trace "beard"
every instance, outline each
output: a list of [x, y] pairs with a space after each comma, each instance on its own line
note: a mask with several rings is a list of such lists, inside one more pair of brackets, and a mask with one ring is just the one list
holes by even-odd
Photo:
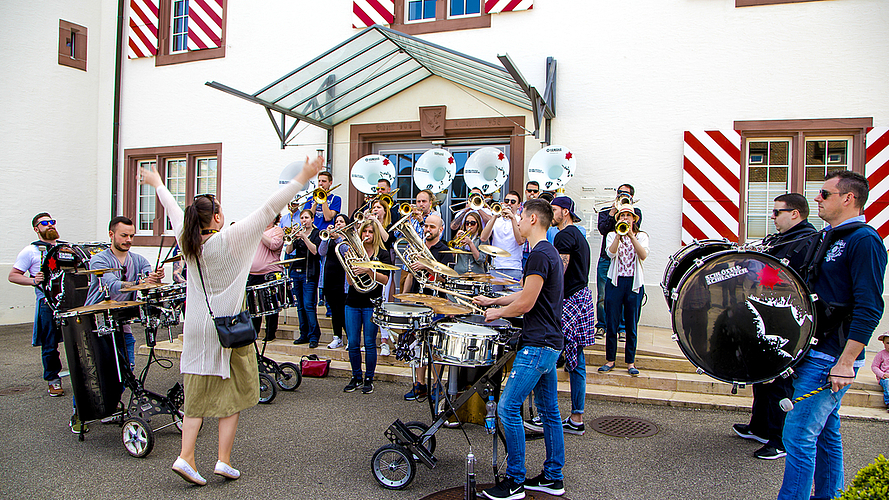
[[114, 241], [113, 246], [117, 251], [124, 252], [128, 252], [129, 248], [130, 248], [131, 244], [123, 243], [125, 244], [120, 244]]
[[51, 227], [50, 226], [43, 234], [43, 238], [47, 240], [55, 240], [59, 238], [59, 234], [55, 228]]

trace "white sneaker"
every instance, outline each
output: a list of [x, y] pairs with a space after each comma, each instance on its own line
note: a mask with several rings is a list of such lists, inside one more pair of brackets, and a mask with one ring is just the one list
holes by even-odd
[[240, 477], [240, 473], [238, 470], [223, 462], [218, 460], [215, 467], [214, 473], [221, 476], [225, 477], [229, 479], [237, 479]]
[[381, 349], [380, 355], [385, 356], [389, 356], [391, 353], [390, 347], [388, 343], [383, 343]]
[[206, 480], [181, 457], [178, 456], [171, 469], [187, 481], [197, 485], [202, 486], [206, 484]]
[[343, 345], [342, 340], [340, 337], [335, 336], [332, 341], [328, 344], [327, 348], [330, 349], [335, 349], [340, 347]]

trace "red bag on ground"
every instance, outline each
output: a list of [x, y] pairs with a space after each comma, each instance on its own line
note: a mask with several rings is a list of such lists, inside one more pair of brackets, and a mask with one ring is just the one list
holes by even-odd
[[303, 356], [300, 363], [301, 372], [304, 377], [314, 377], [319, 378], [326, 377], [329, 372], [329, 368], [331, 361], [330, 359], [319, 359], [317, 355], [313, 354], [307, 356]]

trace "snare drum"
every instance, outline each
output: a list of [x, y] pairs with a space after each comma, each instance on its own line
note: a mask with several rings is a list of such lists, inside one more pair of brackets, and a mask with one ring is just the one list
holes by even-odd
[[246, 296], [247, 308], [252, 318], [278, 313], [290, 304], [290, 285], [289, 280], [283, 278], [255, 285], [248, 286], [246, 289]]
[[690, 361], [713, 378], [730, 383], [755, 383], [774, 379], [801, 360], [811, 345], [815, 331], [813, 302], [805, 284], [794, 271], [770, 255], [751, 251], [728, 250], [709, 255], [687, 272], [679, 284], [672, 310], [673, 329], [680, 348]]
[[711, 239], [696, 241], [683, 247], [677, 252], [671, 256], [665, 271], [661, 285], [669, 309], [672, 310], [673, 304], [679, 283], [687, 272], [697, 263], [711, 254], [731, 249], [734, 245], [727, 240], [719, 240]]
[[444, 364], [470, 367], [492, 365], [495, 361], [495, 342], [498, 337], [498, 333], [495, 329], [466, 323], [443, 322], [433, 326], [431, 340], [434, 361]]
[[396, 331], [417, 330], [428, 328], [432, 321], [434, 313], [432, 308], [420, 305], [404, 303], [383, 303], [374, 309], [372, 319], [373, 322], [381, 327]]
[[473, 279], [456, 278], [447, 276], [442, 286], [447, 290], [470, 296], [476, 296], [481, 295], [488, 296], [492, 296], [493, 286], [491, 282], [471, 280]]
[[140, 291], [141, 298], [146, 303], [143, 305], [144, 317], [148, 318], [147, 323], [152, 322], [157, 322], [155, 326], [170, 327], [180, 324], [180, 312], [182, 307], [185, 303], [186, 295], [186, 283], [173, 283]]

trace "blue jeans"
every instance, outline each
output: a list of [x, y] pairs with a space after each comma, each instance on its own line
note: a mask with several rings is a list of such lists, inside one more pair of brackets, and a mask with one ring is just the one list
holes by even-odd
[[320, 330], [317, 319], [316, 305], [317, 301], [317, 289], [318, 283], [314, 278], [310, 279], [306, 278], [306, 273], [295, 272], [290, 274], [294, 296], [296, 300], [300, 334], [300, 339], [318, 342], [320, 339]]
[[362, 378], [360, 345], [362, 330], [364, 334], [365, 360], [365, 378], [373, 380], [377, 359], [377, 349], [376, 344], [377, 326], [372, 320], [374, 308], [356, 308], [346, 305], [345, 310], [345, 325], [348, 342], [348, 351], [353, 377], [358, 379]]
[[884, 378], [879, 380], [879, 383], [883, 390], [884, 404], [889, 408], [889, 379]]
[[[523, 269], [492, 269], [490, 273], [494, 276], [500, 278], [504, 277], [504, 275], [517, 281], [521, 281], [523, 276]], [[502, 285], [494, 285], [493, 288], [494, 291], [499, 291], [506, 290], [508, 286]]]
[[[828, 389], [795, 404], [794, 409], [788, 413], [785, 422], [783, 440], [787, 454], [782, 485], [778, 495], [778, 500], [809, 499], [814, 481], [814, 499], [830, 499], [841, 493], [844, 487], [842, 443], [841, 439], [839, 410], [842, 397], [850, 386], [847, 386], [835, 394]], [[832, 358], [816, 351], [811, 351], [795, 369], [798, 378], [794, 382], [794, 397], [802, 396], [825, 384], [830, 370], [837, 362]]]
[[562, 469], [565, 460], [564, 439], [557, 399], [557, 373], [556, 364], [560, 351], [551, 348], [524, 346], [517, 352], [512, 368], [498, 405], [499, 418], [503, 427], [508, 455], [506, 474], [518, 483], [523, 483], [526, 477], [525, 458], [525, 434], [521, 414], [521, 405], [533, 389], [535, 393], [535, 404], [543, 425], [546, 456], [543, 470], [547, 479], [563, 480]]
[[612, 362], [616, 360], [617, 342], [617, 334], [619, 330], [620, 316], [621, 311], [626, 332], [625, 359], [626, 364], [634, 363], [637, 344], [637, 327], [639, 311], [642, 295], [642, 289], [636, 292], [632, 290], [634, 277], [618, 277], [618, 285], [614, 286], [609, 279], [606, 284], [605, 296], [606, 308], [606, 360]]
[[[597, 319], [595, 328], [606, 328], [605, 301], [605, 285], [608, 280], [607, 274], [611, 260], [607, 257], [600, 257], [597, 266], [597, 292], [596, 317]], [[622, 314], [619, 314], [620, 321], [619, 322], [618, 331], [625, 331], [625, 324]]]
[[42, 376], [46, 382], [60, 381], [59, 373], [62, 367], [58, 345], [62, 340], [62, 335], [53, 318], [53, 312], [44, 299], [37, 299], [35, 312], [32, 341], [32, 345], [41, 347], [42, 362], [44, 371]]
[[570, 371], [569, 374], [571, 401], [571, 414], [583, 414], [585, 407], [586, 371], [585, 358], [583, 348], [579, 346], [577, 358], [578, 363], [574, 370]]
[[126, 349], [127, 357], [127, 361], [129, 362], [131, 369], [135, 369], [135, 353], [134, 353], [136, 341], [129, 326], [128, 325], [123, 328], [123, 335]]

